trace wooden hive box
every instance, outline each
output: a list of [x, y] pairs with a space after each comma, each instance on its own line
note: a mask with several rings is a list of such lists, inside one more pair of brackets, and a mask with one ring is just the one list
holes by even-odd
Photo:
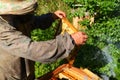
[[46, 74], [39, 78], [39, 80], [103, 80], [101, 78], [86, 68], [85, 69], [81, 68], [77, 68], [73, 66], [69, 66], [69, 64], [64, 64], [60, 66], [53, 71]]

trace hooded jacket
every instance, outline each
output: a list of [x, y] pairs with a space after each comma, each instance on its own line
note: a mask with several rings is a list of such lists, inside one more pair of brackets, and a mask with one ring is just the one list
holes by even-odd
[[24, 15], [22, 16], [10, 16], [13, 18], [6, 19], [5, 17], [1, 17], [0, 15], [0, 80], [33, 80], [35, 79], [34, 72], [34, 63], [35, 61], [43, 63], [47, 63], [55, 61], [58, 59], [62, 59], [66, 57], [68, 57], [69, 54], [73, 49], [75, 45], [74, 46], [73, 40], [69, 34], [67, 33], [66, 33], [63, 35], [59, 35], [54, 39], [46, 41], [31, 41], [33, 40], [29, 37], [31, 36], [30, 34], [33, 29], [40, 28], [44, 29], [49, 27], [54, 21], [54, 20], [52, 17], [52, 13], [48, 13], [50, 14], [45, 14], [41, 16]]

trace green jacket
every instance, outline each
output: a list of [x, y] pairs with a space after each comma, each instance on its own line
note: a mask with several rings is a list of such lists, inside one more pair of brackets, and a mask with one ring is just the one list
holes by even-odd
[[23, 15], [24, 16], [11, 16], [13, 17], [6, 20], [4, 19], [0, 16], [0, 80], [34, 80], [34, 62], [37, 61], [43, 63], [47, 63], [55, 61], [58, 59], [62, 59], [66, 57], [68, 57], [69, 53], [74, 49], [74, 45], [75, 46], [71, 37], [68, 33], [66, 33], [63, 35], [57, 35], [55, 39], [46, 41], [32, 41], [30, 37], [30, 33], [33, 29], [37, 28], [41, 28], [44, 29], [51, 25], [54, 21], [51, 15], [51, 13], [47, 14], [45, 14], [41, 16]]

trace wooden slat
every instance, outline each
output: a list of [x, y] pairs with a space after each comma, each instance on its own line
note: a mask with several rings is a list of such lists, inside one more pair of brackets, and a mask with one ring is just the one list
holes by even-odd
[[78, 30], [70, 23], [68, 19], [64, 17], [64, 18], [61, 19], [69, 26], [67, 27], [70, 27], [74, 32], [78, 32]]
[[94, 80], [103, 80], [97, 76], [97, 75], [93, 73], [89, 70], [85, 68], [86, 69], [82, 69], [83, 71], [84, 72], [88, 75], [92, 77], [93, 79]]

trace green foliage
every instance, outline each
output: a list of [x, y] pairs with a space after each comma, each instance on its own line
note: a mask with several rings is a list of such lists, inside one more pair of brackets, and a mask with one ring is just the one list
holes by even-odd
[[82, 21], [78, 24], [81, 24], [83, 26], [89, 26], [90, 21], [87, 19], [86, 19]]
[[103, 41], [107, 43], [114, 43], [120, 41], [120, 34], [118, 34], [120, 31], [120, 26], [119, 28], [120, 23], [120, 19], [116, 18], [110, 18], [112, 19], [108, 19], [108, 21], [103, 21], [100, 23], [96, 23], [92, 26], [90, 30], [86, 31], [89, 33], [91, 33], [90, 36], [97, 37], [97, 41]]
[[[83, 17], [85, 16], [85, 12], [89, 12], [90, 14], [90, 16], [94, 16], [95, 18], [95, 22], [90, 27], [89, 22], [89, 21], [85, 19], [85, 20], [79, 23], [83, 25], [88, 27], [87, 28], [85, 31], [88, 35], [89, 38], [88, 39], [86, 44], [80, 48], [80, 50], [74, 64], [77, 67], [85, 67], [96, 73], [100, 75], [103, 74], [104, 74], [112, 78], [118, 79], [119, 80], [120, 78], [120, 57], [119, 59], [120, 53], [120, 33], [119, 35], [120, 29], [120, 1], [118, 0], [38, 0], [38, 7], [36, 11], [36, 15], [44, 14], [48, 12], [54, 12], [54, 11], [59, 9], [64, 11], [71, 22], [74, 16]], [[44, 40], [49, 40], [53, 38], [54, 38], [56, 30], [57, 24], [59, 23], [54, 23], [49, 29], [43, 30], [38, 29], [33, 31], [32, 34], [32, 39], [37, 41]], [[57, 61], [52, 64], [42, 64], [38, 62], [37, 62], [35, 66], [36, 68], [36, 73], [35, 71], [36, 77], [37, 77], [42, 75], [54, 69], [61, 64], [61, 61]]]
[[58, 61], [57, 61], [53, 63], [44, 64], [37, 62], [35, 64], [35, 70], [36, 68], [35, 73], [36, 77], [39, 77], [53, 70], [58, 67], [61, 63], [59, 59]]
[[[69, 4], [67, 5], [74, 9], [78, 8], [81, 9], [82, 14], [84, 12], [87, 11], [91, 13], [91, 15], [94, 15], [96, 12], [100, 18], [100, 16], [103, 17], [107, 17], [112, 14], [110, 14], [111, 12], [112, 11], [117, 7], [119, 6], [119, 1], [115, 0], [110, 1], [102, 0], [96, 0], [98, 1], [94, 0], [62, 0], [67, 4]], [[79, 13], [79, 10], [78, 11], [78, 12], [80, 15], [81, 13]], [[76, 11], [75, 15], [77, 13]]]
[[[36, 14], [38, 15], [43, 14], [50, 12], [53, 12], [57, 10], [61, 10], [67, 13], [68, 13], [70, 9], [69, 8], [67, 5], [60, 0], [59, 1], [57, 0], [38, 0], [38, 6], [36, 10]], [[63, 8], [63, 6], [64, 6], [64, 7]]]

